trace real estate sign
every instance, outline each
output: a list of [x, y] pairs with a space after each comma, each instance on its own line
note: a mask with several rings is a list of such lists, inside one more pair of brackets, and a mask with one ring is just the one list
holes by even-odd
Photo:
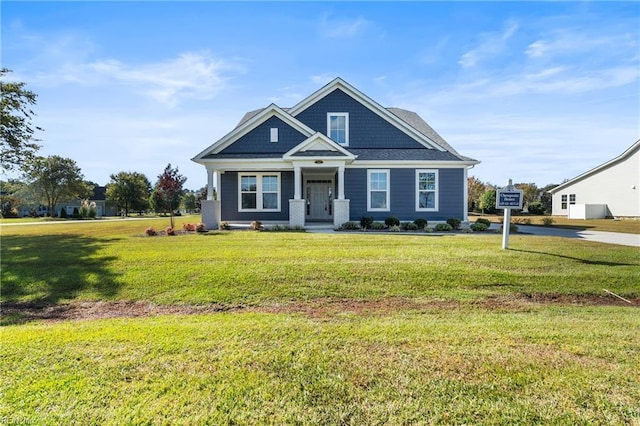
[[506, 190], [497, 190], [496, 199], [496, 209], [522, 209], [523, 205], [523, 191], [516, 189], [508, 189]]

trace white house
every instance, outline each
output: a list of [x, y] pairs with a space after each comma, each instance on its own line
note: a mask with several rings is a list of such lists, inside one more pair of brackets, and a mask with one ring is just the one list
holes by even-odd
[[553, 197], [552, 202], [552, 214], [571, 218], [582, 219], [613, 217], [640, 217], [640, 139], [619, 156], [592, 169], [558, 186], [550, 191]]

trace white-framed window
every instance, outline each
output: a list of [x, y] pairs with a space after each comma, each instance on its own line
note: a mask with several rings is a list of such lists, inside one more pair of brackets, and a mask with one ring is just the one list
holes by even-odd
[[239, 211], [280, 211], [280, 173], [247, 173], [245, 174], [239, 174]]
[[569, 194], [569, 204], [573, 205], [576, 204], [576, 194]]
[[416, 170], [416, 211], [438, 211], [438, 170], [422, 169], [424, 170]]
[[349, 142], [349, 113], [331, 113], [327, 113], [327, 136], [334, 141], [341, 145], [348, 146]]
[[367, 211], [390, 211], [390, 172], [388, 169], [384, 170], [380, 169], [371, 169], [367, 171]]
[[270, 128], [270, 142], [275, 143], [273, 142], [278, 142], [278, 128]]
[[568, 195], [565, 194], [561, 195], [561, 209], [567, 209], [567, 196]]

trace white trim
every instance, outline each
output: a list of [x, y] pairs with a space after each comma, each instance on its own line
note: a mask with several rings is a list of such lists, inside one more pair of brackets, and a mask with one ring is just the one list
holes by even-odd
[[[435, 212], [439, 211], [439, 174], [437, 169], [416, 169], [415, 174], [415, 207], [416, 211], [425, 212]], [[420, 208], [420, 198], [419, 179], [420, 173], [433, 173], [435, 178], [435, 190], [422, 190], [429, 192], [434, 192], [434, 208]]]
[[[367, 211], [390, 211], [390, 169], [368, 169], [367, 172]], [[382, 173], [386, 174], [386, 186], [387, 184], [386, 193], [386, 207], [382, 208], [371, 208], [371, 173]]]
[[[281, 184], [281, 172], [264, 172], [260, 173], [254, 172], [244, 172], [242, 173], [238, 173], [237, 177], [238, 185], [238, 212], [281, 212], [281, 195], [282, 191]], [[263, 208], [263, 195], [262, 178], [266, 176], [276, 176], [277, 180], [277, 209], [267, 209]], [[242, 208], [242, 177], [256, 176], [256, 209], [246, 209]], [[255, 191], [243, 191], [252, 193]], [[269, 191], [266, 193], [273, 193], [273, 191]]]
[[335, 143], [342, 146], [349, 146], [349, 112], [327, 112], [327, 130], [326, 134], [329, 139], [333, 140], [331, 137], [331, 117], [344, 117], [345, 121], [345, 142], [343, 143], [334, 140]]
[[278, 129], [277, 127], [273, 127], [271, 128], [270, 129], [270, 142], [273, 143], [278, 142]]
[[340, 89], [379, 116], [389, 122], [400, 130], [426, 147], [440, 151], [446, 151], [444, 148], [423, 134], [367, 96], [340, 78], [338, 77], [288, 110], [289, 114], [294, 117], [336, 89]]
[[[325, 135], [319, 132], [315, 132], [314, 134], [302, 142], [285, 153], [282, 157], [285, 161], [295, 161], [303, 159], [311, 160], [315, 159], [332, 160], [352, 161], [356, 158], [353, 154], [337, 143]], [[326, 147], [326, 150], [343, 153], [344, 157], [337, 157], [329, 156], [325, 157], [301, 156], [294, 156], [294, 154], [303, 152], [307, 150], [306, 148], [317, 144]]]
[[468, 166], [478, 164], [477, 162], [469, 163], [456, 161], [450, 162], [420, 161], [407, 161], [397, 160], [393, 161], [389, 160], [385, 161], [367, 160], [357, 160], [350, 165], [349, 168], [382, 168], [380, 167], [389, 168], [409, 168], [413, 169], [418, 168], [437, 168], [441, 169], [448, 168], [465, 168]]

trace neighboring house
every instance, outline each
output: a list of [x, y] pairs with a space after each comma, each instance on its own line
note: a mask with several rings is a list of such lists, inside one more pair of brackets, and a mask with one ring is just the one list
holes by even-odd
[[566, 182], [551, 190], [552, 198], [552, 215], [565, 215], [571, 218], [578, 218], [582, 219], [610, 217], [640, 217], [640, 139], [619, 156], [584, 173]]
[[[116, 216], [118, 213], [117, 204], [106, 201], [106, 186], [95, 186], [93, 190], [93, 195], [87, 200], [90, 202], [95, 202], [96, 206], [96, 217], [109, 216]], [[59, 212], [63, 207], [70, 218], [76, 208], [79, 211], [82, 205], [83, 199], [77, 199], [67, 203], [61, 203], [56, 206], [56, 210], [59, 216]]]
[[[390, 216], [406, 221], [422, 218], [432, 221], [443, 221], [449, 218], [467, 219], [467, 169], [480, 162], [459, 154], [416, 113], [401, 109], [383, 107], [341, 79], [337, 78], [291, 108], [283, 109], [274, 104], [262, 109], [247, 113], [232, 131], [194, 157], [193, 161], [205, 166], [208, 174], [208, 199], [202, 203], [202, 221], [209, 227], [217, 226], [221, 221], [236, 222], [258, 221], [303, 226], [309, 222], [329, 222], [336, 226], [368, 216], [380, 221]], [[217, 200], [213, 200], [213, 187], [217, 190]]]

